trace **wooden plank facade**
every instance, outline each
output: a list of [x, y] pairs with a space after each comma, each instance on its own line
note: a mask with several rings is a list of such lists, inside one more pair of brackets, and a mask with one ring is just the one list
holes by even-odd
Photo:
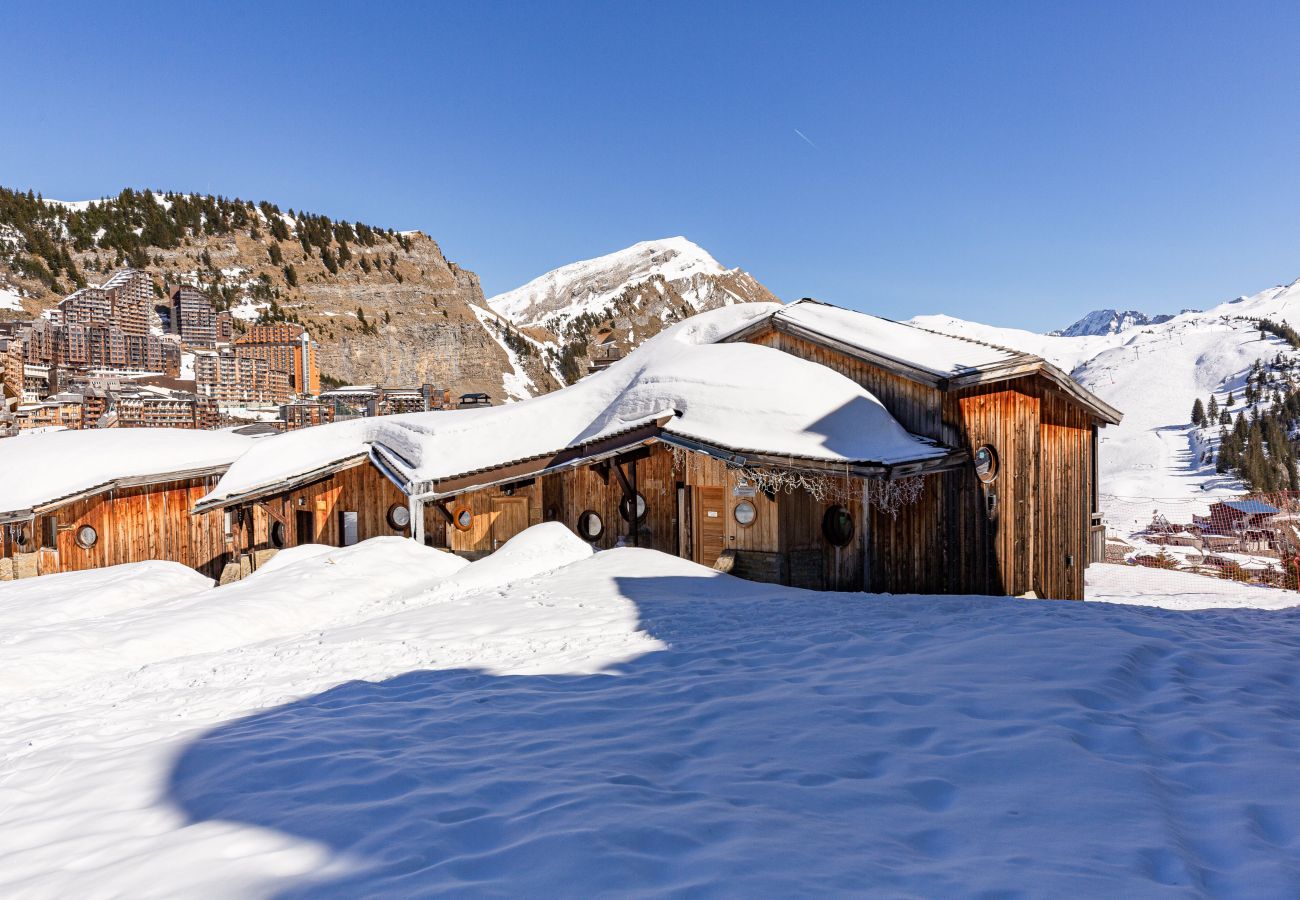
[[[192, 516], [193, 505], [217, 484], [218, 474], [152, 483], [110, 487], [102, 491], [38, 509], [29, 516], [0, 526], [0, 555], [12, 561], [15, 575], [40, 575], [75, 571], [149, 560], [170, 560], [182, 562], [210, 577], [218, 578], [229, 551], [222, 512], [218, 511]], [[87, 540], [86, 528], [94, 529], [93, 542]]]
[[870, 591], [932, 593], [1026, 594], [1061, 599], [1082, 599], [1095, 495], [1096, 417], [1049, 378], [1033, 375], [945, 390], [900, 375], [850, 355], [774, 329], [748, 339], [832, 368], [871, 391], [908, 431], [972, 453], [983, 446], [993, 448], [997, 459], [997, 476], [987, 484], [980, 481], [972, 465], [927, 476], [920, 501], [893, 514], [869, 510], [865, 586]]

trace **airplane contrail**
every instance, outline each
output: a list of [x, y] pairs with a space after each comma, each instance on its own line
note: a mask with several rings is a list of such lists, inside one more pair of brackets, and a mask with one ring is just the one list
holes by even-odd
[[819, 149], [818, 145], [817, 145], [809, 138], [802, 132], [799, 129], [795, 128], [794, 131], [800, 138], [814, 148]]

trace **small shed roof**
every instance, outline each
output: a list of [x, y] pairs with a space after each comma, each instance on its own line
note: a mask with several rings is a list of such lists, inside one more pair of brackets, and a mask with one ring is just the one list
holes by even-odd
[[1221, 505], [1246, 514], [1266, 514], [1271, 515], [1280, 512], [1279, 508], [1255, 499], [1223, 500]]

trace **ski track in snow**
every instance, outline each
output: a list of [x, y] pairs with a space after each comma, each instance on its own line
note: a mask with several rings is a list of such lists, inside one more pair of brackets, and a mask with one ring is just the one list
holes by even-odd
[[[806, 896], [819, 893], [924, 896], [1295, 896], [1300, 890], [1299, 613], [1251, 610], [1179, 612], [1107, 604], [817, 593], [743, 582], [652, 551], [625, 549], [594, 554], [560, 525], [535, 527], [474, 565], [399, 539], [376, 539], [348, 549], [304, 547], [239, 584], [210, 591], [182, 567], [156, 563], [102, 571], [103, 593], [89, 572], [0, 586], [0, 626], [41, 601], [60, 604], [34, 631], [5, 645], [10, 660], [30, 641], [95, 646], [78, 670], [39, 677], [0, 706], [0, 894], [9, 897], [608, 895]], [[1094, 595], [1178, 605], [1192, 575], [1105, 566], [1088, 571]], [[1284, 594], [1203, 580], [1209, 603], [1279, 604]], [[134, 578], [142, 601], [126, 602]]]

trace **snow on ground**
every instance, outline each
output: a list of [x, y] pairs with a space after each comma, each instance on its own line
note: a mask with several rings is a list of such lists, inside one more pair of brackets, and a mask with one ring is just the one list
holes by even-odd
[[[1297, 613], [1247, 610], [1184, 612], [1107, 604], [817, 593], [745, 582], [648, 550], [593, 552], [558, 524], [527, 530], [493, 557], [465, 566], [434, 550], [382, 538], [347, 549], [302, 549], [240, 584], [198, 592], [179, 582], [176, 597], [66, 623], [68, 647], [86, 632], [129, 654], [102, 653], [103, 666], [34, 684], [0, 706], [0, 895], [25, 896], [328, 896], [668, 894], [751, 896], [869, 893], [893, 896], [1295, 896], [1300, 890], [1300, 778], [1296, 659], [1300, 633]], [[0, 632], [20, 607], [18, 583], [0, 585]], [[139, 569], [140, 586], [167, 573]]]
[[0, 285], [0, 310], [9, 310], [23, 312], [23, 307], [21, 301], [21, 295], [17, 290]]
[[[1094, 564], [1087, 569], [1087, 601], [1152, 606], [1175, 610], [1190, 610], [1236, 608], [1271, 610], [1287, 609], [1300, 606], [1300, 592], [1272, 587], [1244, 584], [1211, 576], [1134, 565]], [[1167, 547], [1168, 552], [1187, 548]]]
[[[518, 356], [499, 335], [498, 329], [506, 327], [510, 321], [487, 309], [471, 304], [470, 308], [486, 332], [501, 348], [506, 354], [511, 368], [510, 372], [502, 374], [502, 388], [508, 398], [512, 400], [528, 399], [536, 394], [537, 389], [533, 380], [524, 369]], [[541, 344], [522, 335], [520, 336], [536, 345], [540, 352]]]

